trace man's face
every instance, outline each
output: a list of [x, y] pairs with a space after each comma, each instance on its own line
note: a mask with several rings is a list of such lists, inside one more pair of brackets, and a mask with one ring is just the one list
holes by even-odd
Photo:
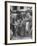
[[18, 23], [21, 21], [17, 20]]
[[30, 13], [27, 13], [26, 16], [28, 19], [30, 17]]

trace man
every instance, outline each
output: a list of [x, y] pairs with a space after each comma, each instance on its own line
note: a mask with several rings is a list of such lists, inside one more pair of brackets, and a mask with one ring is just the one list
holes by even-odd
[[32, 17], [29, 12], [27, 12], [25, 20], [26, 22], [26, 32], [28, 32], [24, 34], [28, 35], [31, 30], [32, 26]]

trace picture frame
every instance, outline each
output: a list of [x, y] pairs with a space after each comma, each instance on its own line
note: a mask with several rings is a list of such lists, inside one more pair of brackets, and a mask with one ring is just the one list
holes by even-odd
[[[5, 1], [5, 45], [12, 45], [12, 44], [31, 44], [31, 43], [36, 43], [36, 3], [33, 3], [33, 2], [18, 2], [18, 1]], [[24, 23], [24, 26], [21, 26], [21, 27], [18, 24], [20, 20], [20, 25], [21, 25], [21, 23], [22, 23], [22, 25], [23, 25], [23, 23]], [[32, 24], [30, 26], [28, 25], [28, 22], [29, 24]], [[15, 28], [19, 26], [19, 29], [18, 28]], [[18, 16], [22, 16], [22, 17], [18, 17]], [[25, 24], [23, 20], [25, 20]], [[18, 25], [18, 26], [15, 26], [15, 25]], [[27, 28], [28, 28], [28, 31]], [[11, 19], [11, 18], [13, 18]], [[25, 18], [23, 19], [23, 18]], [[21, 29], [23, 29], [21, 30]], [[30, 34], [29, 33], [30, 32]], [[20, 4], [20, 5], [19, 5]], [[32, 17], [33, 17], [33, 18]], [[20, 19], [21, 18], [21, 19]], [[29, 18], [29, 19], [28, 18]], [[32, 18], [32, 19], [31, 18]], [[13, 21], [12, 21], [13, 20]], [[16, 22], [17, 22], [17, 23]], [[23, 23], [22, 22], [23, 22]], [[29, 22], [30, 22], [30, 23]], [[16, 23], [16, 24], [15, 23]], [[27, 25], [27, 26], [26, 26]], [[28, 27], [29, 27], [29, 28]], [[30, 28], [31, 27], [31, 28]], [[21, 29], [20, 28], [21, 28]], [[18, 33], [17, 33], [18, 32]], [[23, 33], [22, 32], [23, 32]]]

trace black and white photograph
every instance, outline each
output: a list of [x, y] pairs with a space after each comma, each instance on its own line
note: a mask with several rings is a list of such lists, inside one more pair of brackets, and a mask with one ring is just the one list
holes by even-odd
[[27, 7], [29, 6], [25, 7], [27, 6], [10, 6], [10, 39], [12, 40], [23, 39], [27, 39], [32, 38], [32, 7]]
[[35, 43], [35, 39], [36, 35], [35, 37], [36, 29], [35, 31], [36, 24], [35, 26], [36, 22], [35, 18], [36, 14], [35, 11], [36, 11], [35, 7], [35, 3], [31, 3], [21, 2], [6, 2], [6, 7], [7, 5], [6, 9], [7, 15], [6, 13], [7, 19], [7, 24], [6, 29], [7, 29], [5, 37], [8, 37], [6, 39], [8, 44], [13, 43], [17, 43], [15, 44], [20, 43], [26, 43], [30, 42], [31, 43]]

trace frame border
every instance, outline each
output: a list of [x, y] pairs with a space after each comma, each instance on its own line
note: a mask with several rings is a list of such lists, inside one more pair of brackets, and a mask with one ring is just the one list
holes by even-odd
[[[5, 1], [5, 45], [9, 45], [20, 44], [27, 44], [36, 43], [36, 3], [30, 2], [24, 2], [12, 1]], [[19, 43], [9, 43], [11, 44], [7, 43], [7, 3], [18, 3], [29, 4], [34, 4], [35, 6], [35, 42], [31, 42]]]

